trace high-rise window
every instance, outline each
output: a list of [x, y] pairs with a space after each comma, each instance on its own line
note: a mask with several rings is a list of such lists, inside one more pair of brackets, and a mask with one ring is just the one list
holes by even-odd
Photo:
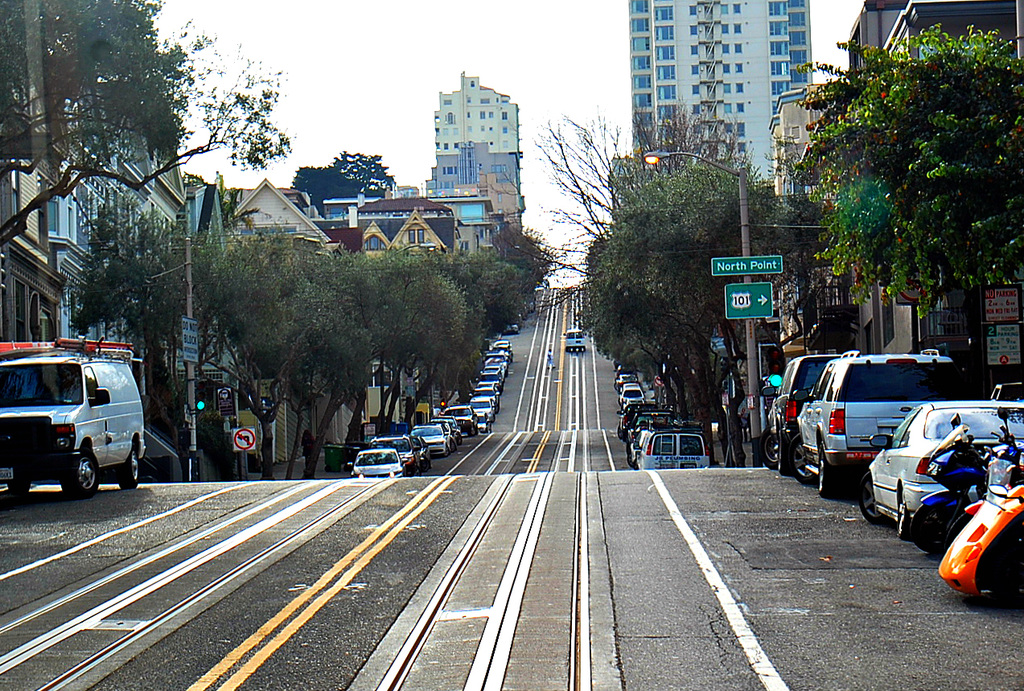
[[670, 6], [666, 7], [655, 7], [655, 19], [658, 21], [674, 21], [674, 8]]
[[697, 56], [698, 54], [698, 46], [696, 45], [691, 45], [690, 47], [692, 56]]
[[631, 12], [637, 14], [643, 14], [649, 12], [649, 4], [648, 0], [632, 0], [631, 5]]
[[672, 80], [676, 79], [676, 69], [675, 65], [662, 65], [657, 68], [657, 77], [659, 81], [666, 80]]
[[633, 70], [647, 70], [651, 68], [651, 60], [650, 56], [637, 56], [633, 58]]
[[793, 31], [789, 33], [789, 37], [791, 46], [806, 46], [807, 44], [806, 31]]
[[776, 97], [789, 90], [789, 82], [771, 82], [771, 96]]
[[635, 18], [631, 20], [631, 31], [634, 33], [647, 33], [650, 29], [650, 21], [646, 18]]
[[648, 75], [638, 75], [634, 76], [634, 89], [650, 89], [652, 85], [652, 80], [651, 75], [647, 74]]
[[658, 96], [659, 100], [675, 100], [677, 97], [677, 90], [675, 85], [664, 85], [658, 87]]
[[789, 61], [771, 61], [770, 68], [770, 72], [771, 76], [788, 76], [789, 72]]
[[648, 108], [652, 107], [652, 95], [649, 93], [634, 94], [634, 106], [638, 108]]
[[736, 63], [735, 66], [735, 73], [739, 74], [743, 73], [743, 63]]
[[790, 54], [791, 63], [796, 64], [802, 64], [808, 61], [807, 50], [793, 50]]
[[745, 111], [745, 104], [741, 102], [736, 104], [736, 112], [739, 113], [744, 113]]
[[787, 16], [788, 12], [788, 5], [786, 0], [773, 0], [769, 2], [769, 16], [778, 17]]
[[675, 46], [658, 46], [656, 49], [656, 57], [659, 62], [670, 61], [675, 61]]
[[739, 35], [737, 34], [742, 34], [742, 25], [740, 24], [734, 24], [733, 27], [733, 33]]
[[769, 21], [769, 36], [786, 36], [788, 32], [788, 21]]
[[633, 52], [650, 52], [650, 37], [634, 37], [631, 43]]
[[790, 26], [795, 27], [806, 27], [806, 13], [801, 12], [790, 13], [789, 18]]
[[784, 56], [789, 54], [789, 45], [787, 41], [770, 41], [770, 56]]
[[698, 76], [699, 74], [699, 66], [697, 65], [692, 65], [691, 68], [691, 75], [694, 76]]

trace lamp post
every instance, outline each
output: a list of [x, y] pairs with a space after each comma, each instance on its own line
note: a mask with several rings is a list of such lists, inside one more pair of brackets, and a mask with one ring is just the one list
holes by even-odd
[[[745, 322], [748, 379], [747, 386], [752, 454], [752, 463], [755, 467], [763, 465], [760, 454], [761, 421], [760, 372], [760, 363], [754, 331], [754, 321], [748, 318]], [[644, 154], [644, 162], [655, 166], [660, 160], [674, 156], [681, 156], [697, 160], [738, 178], [742, 257], [751, 257], [748, 208], [747, 171], [742, 168], [734, 168], [691, 152], [679, 151], [672, 152], [660, 151], [652, 151]], [[743, 283], [752, 283], [752, 276], [746, 275], [743, 279]]]

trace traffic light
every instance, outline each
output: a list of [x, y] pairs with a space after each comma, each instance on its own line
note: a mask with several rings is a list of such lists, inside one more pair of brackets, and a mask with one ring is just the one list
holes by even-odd
[[782, 384], [782, 376], [785, 365], [785, 358], [784, 353], [781, 347], [774, 345], [770, 345], [765, 351], [766, 369], [765, 373], [771, 386], [778, 387]]

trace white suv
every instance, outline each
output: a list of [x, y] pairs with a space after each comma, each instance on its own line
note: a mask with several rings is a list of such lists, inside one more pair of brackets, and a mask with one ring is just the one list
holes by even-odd
[[858, 481], [879, 450], [870, 445], [870, 438], [877, 434], [891, 434], [914, 407], [928, 401], [969, 399], [960, 371], [950, 358], [935, 355], [891, 354], [861, 356], [853, 351], [828, 363], [809, 394], [796, 396], [796, 401], [807, 399], [798, 418], [801, 442], [794, 451], [794, 466], [801, 465], [806, 472], [797, 472], [798, 479], [817, 477], [819, 492], [822, 496], [834, 496], [843, 484], [839, 468], [850, 467], [856, 474], [850, 481]]

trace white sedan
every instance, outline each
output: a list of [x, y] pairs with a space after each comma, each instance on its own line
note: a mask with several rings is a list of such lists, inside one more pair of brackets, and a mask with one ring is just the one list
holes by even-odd
[[925, 496], [944, 487], [923, 473], [939, 446], [956, 427], [953, 423], [956, 415], [976, 444], [995, 444], [999, 433], [1000, 420], [997, 416], [998, 407], [1009, 408], [1015, 411], [1010, 418], [1010, 429], [1016, 435], [1024, 434], [1024, 406], [997, 401], [941, 401], [923, 404], [912, 410], [895, 430], [887, 446], [875, 458], [861, 482], [859, 498], [862, 512], [867, 520], [876, 523], [889, 519], [896, 521], [898, 535], [903, 539], [910, 539], [910, 521]]

